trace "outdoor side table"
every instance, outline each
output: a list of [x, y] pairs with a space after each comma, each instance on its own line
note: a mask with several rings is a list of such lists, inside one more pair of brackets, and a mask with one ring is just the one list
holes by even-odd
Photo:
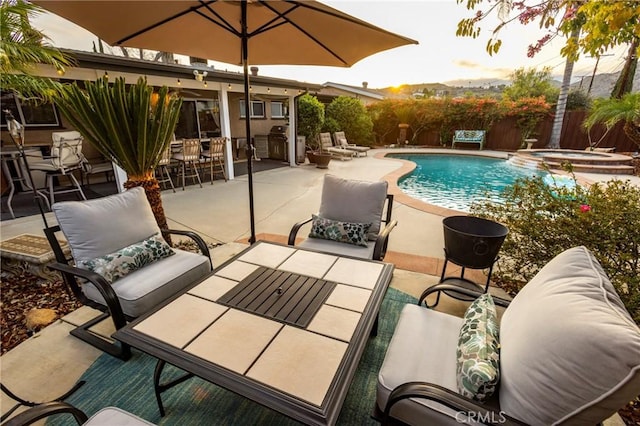
[[[17, 275], [26, 272], [32, 273], [46, 280], [51, 280], [60, 278], [58, 273], [48, 269], [46, 265], [56, 258], [47, 239], [43, 236], [31, 234], [22, 234], [0, 242], [0, 254], [2, 265], [2, 269], [9, 272]], [[70, 249], [66, 242], [61, 242], [62, 249], [67, 254]]]

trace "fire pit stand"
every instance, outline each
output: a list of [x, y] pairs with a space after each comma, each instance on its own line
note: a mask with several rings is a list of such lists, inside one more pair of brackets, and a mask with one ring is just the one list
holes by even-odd
[[[488, 291], [493, 267], [498, 258], [498, 253], [509, 230], [504, 225], [490, 220], [469, 216], [453, 216], [443, 219], [445, 249], [445, 260], [439, 283], [425, 291], [421, 297], [420, 302], [425, 299], [427, 295], [436, 292], [437, 296], [434, 304], [430, 306], [425, 302], [429, 308], [435, 307], [439, 302], [441, 292], [459, 300], [469, 301], [473, 300], [481, 294]], [[488, 269], [487, 279], [484, 286], [464, 277], [466, 268], [473, 269]], [[461, 267], [460, 276], [445, 277], [446, 269], [449, 261]]]

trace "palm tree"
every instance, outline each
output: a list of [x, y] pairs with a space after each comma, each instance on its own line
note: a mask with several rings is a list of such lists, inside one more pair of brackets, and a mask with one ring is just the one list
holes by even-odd
[[583, 124], [588, 131], [597, 123], [603, 123], [609, 129], [616, 125], [620, 121], [624, 122], [624, 132], [632, 141], [640, 147], [640, 91], [623, 95], [621, 99], [614, 98], [606, 99], [599, 99], [595, 101], [588, 115]]
[[15, 1], [3, 0], [0, 4], [0, 90], [11, 90], [24, 98], [43, 100], [51, 100], [59, 83], [47, 78], [37, 77], [33, 75], [38, 64], [48, 64], [54, 66], [58, 72], [63, 73], [65, 66], [72, 65], [72, 60], [57, 49], [46, 43], [47, 37], [40, 31], [31, 26], [30, 18], [43, 11], [39, 6], [20, 0]]
[[153, 173], [161, 157], [162, 153], [168, 146], [178, 121], [182, 98], [169, 94], [169, 90], [165, 85], [156, 92], [147, 83], [146, 79], [141, 77], [135, 85], [126, 86], [124, 78], [117, 78], [113, 84], [109, 84], [108, 78], [104, 77], [94, 82], [86, 81], [82, 90], [76, 83], [62, 87], [56, 100], [56, 104], [70, 123], [103, 155], [123, 169], [128, 174], [128, 179], [124, 184], [125, 188], [140, 186], [144, 188], [157, 222], [161, 229], [167, 229], [166, 218], [162, 204], [159, 184]]

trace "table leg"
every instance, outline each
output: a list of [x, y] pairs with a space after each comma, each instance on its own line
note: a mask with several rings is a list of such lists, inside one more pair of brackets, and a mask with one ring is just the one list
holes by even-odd
[[161, 417], [164, 417], [165, 412], [161, 397], [161, 393], [185, 381], [194, 376], [192, 373], [188, 373], [172, 381], [165, 383], [160, 384], [160, 378], [163, 370], [166, 363], [165, 361], [159, 360], [156, 365], [154, 372], [154, 390], [159, 410]]

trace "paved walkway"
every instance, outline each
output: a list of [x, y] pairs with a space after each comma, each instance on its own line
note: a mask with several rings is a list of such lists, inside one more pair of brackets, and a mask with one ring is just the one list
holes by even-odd
[[[401, 160], [382, 158], [386, 150], [371, 150], [368, 156], [346, 161], [332, 160], [328, 170], [322, 170], [308, 164], [293, 168], [288, 167], [260, 172], [254, 176], [255, 221], [257, 237], [273, 241], [283, 241], [294, 223], [307, 218], [319, 208], [323, 176], [328, 173], [347, 178], [375, 181], [385, 179], [390, 181], [390, 191], [399, 195], [394, 205], [393, 217], [398, 221], [398, 225], [391, 235], [386, 260], [397, 265], [391, 285], [416, 297], [427, 287], [437, 282], [441, 270], [443, 254], [442, 217], [455, 212], [434, 208], [399, 194], [394, 182], [411, 167]], [[84, 307], [49, 326], [35, 336], [0, 358], [2, 383], [22, 397], [35, 401], [47, 401], [68, 390], [102, 352], [69, 335], [73, 325], [83, 323], [87, 316], [96, 315], [90, 308]], [[243, 242], [250, 236], [247, 176], [242, 176], [232, 181], [216, 180], [214, 184], [204, 183], [202, 188], [192, 186], [176, 192], [164, 191], [161, 196], [170, 228], [194, 230], [207, 240], [225, 244], [212, 251], [215, 266], [247, 247]], [[24, 233], [42, 234], [42, 220], [39, 215], [1, 222], [2, 240]], [[445, 299], [438, 308], [460, 315], [465, 311], [465, 303]], [[3, 393], [1, 411], [5, 412], [14, 405]], [[483, 151], [489, 155], [507, 156], [503, 153]], [[48, 212], [49, 223], [56, 223], [52, 215]], [[110, 330], [107, 326], [101, 331], [109, 335]]]

